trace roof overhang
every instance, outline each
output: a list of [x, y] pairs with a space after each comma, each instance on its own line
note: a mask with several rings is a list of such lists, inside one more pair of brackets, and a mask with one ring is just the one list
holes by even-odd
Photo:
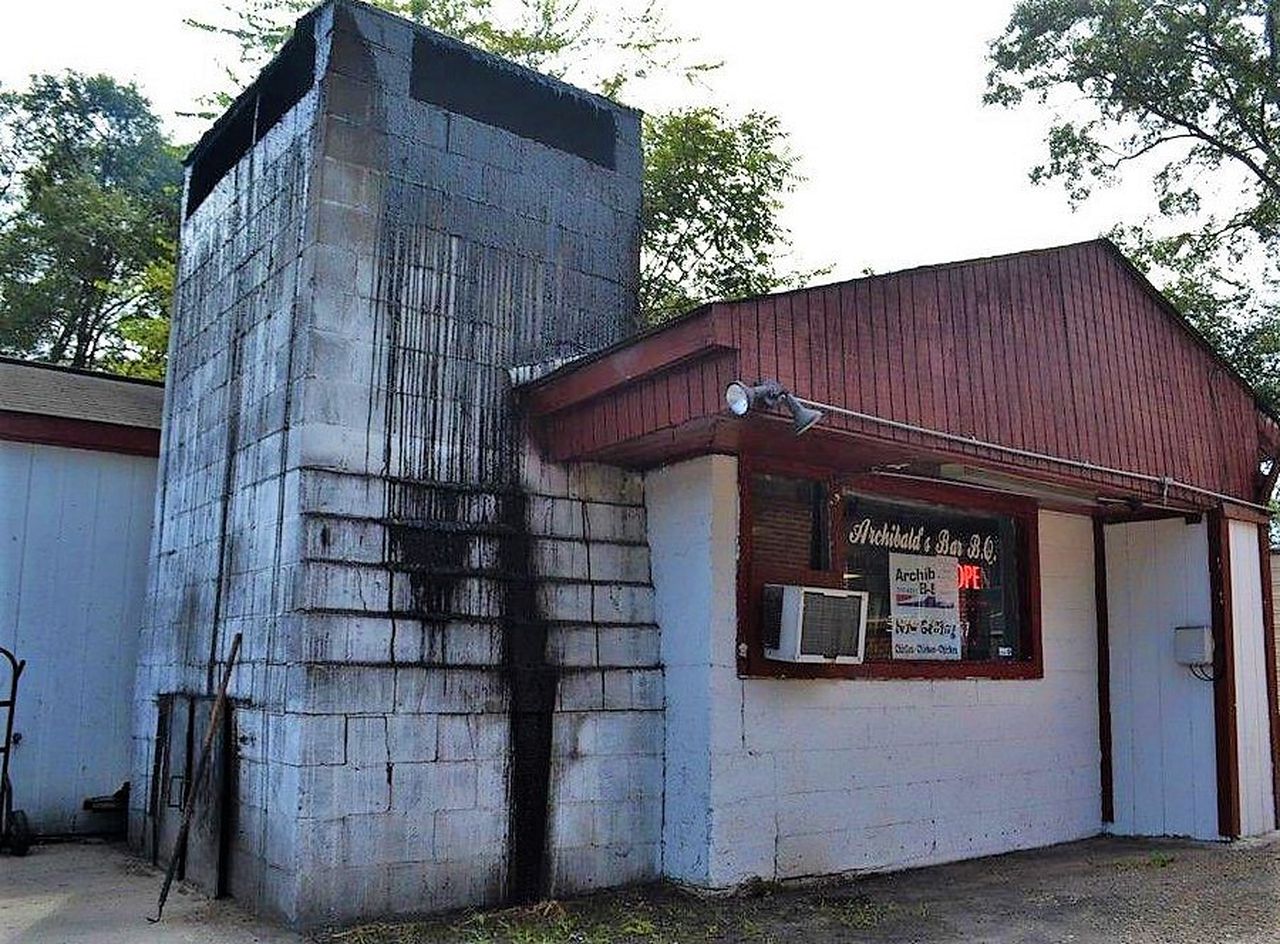
[[1032, 461], [1020, 462], [978, 445], [955, 448], [912, 433], [887, 433], [874, 425], [828, 413], [820, 424], [798, 438], [784, 412], [754, 412], [739, 418], [726, 409], [724, 390], [738, 375], [738, 363], [725, 305], [698, 309], [680, 321], [561, 368], [519, 389], [535, 442], [548, 458], [562, 462], [595, 462], [637, 469], [651, 468], [708, 454], [728, 454], [758, 460], [774, 468], [789, 466], [835, 477], [866, 473], [942, 481], [1034, 497], [1046, 506], [1068, 510], [1088, 507], [1130, 512], [1139, 506], [1194, 514], [1215, 504], [1194, 496], [1163, 493], [1157, 488], [1141, 488], [1123, 477], [1067, 471]]
[[[1092, 369], [1072, 404], [1056, 400], [1070, 365], [1037, 361], [1024, 345], [1044, 353], [1049, 342], [1032, 337], [1044, 324], [1049, 302], [1018, 308], [964, 310], [967, 332], [997, 316], [981, 360], [963, 361], [962, 342], [932, 334], [927, 341], [885, 347], [885, 330], [928, 330], [937, 301], [914, 310], [874, 308], [877, 291], [916, 299], [935, 274], [927, 269], [735, 302], [715, 303], [517, 388], [534, 441], [552, 461], [588, 461], [643, 469], [705, 454], [729, 454], [827, 471], [834, 476], [867, 472], [948, 479], [1032, 495], [1048, 505], [1139, 508], [1191, 513], [1231, 504], [1243, 515], [1260, 517], [1280, 462], [1265, 463], [1280, 454], [1280, 427], [1236, 378], [1225, 378], [1215, 359], [1188, 345], [1181, 325], [1169, 320], [1166, 336], [1157, 336], [1163, 316], [1142, 315], [1151, 350], [1125, 373]], [[725, 407], [725, 388], [736, 379], [750, 384], [776, 379], [798, 397], [830, 406], [820, 424], [797, 438], [784, 411], [735, 416]], [[938, 385], [930, 395], [926, 371], [953, 357], [948, 389], [977, 399], [984, 391], [968, 374], [995, 363], [1009, 384], [973, 416], [954, 416]], [[991, 278], [1030, 278], [1057, 265], [1105, 267], [1105, 253], [1085, 244], [1025, 255], [1031, 260], [1011, 277], [1003, 261], [979, 260], [956, 267], [994, 267]], [[1092, 338], [1086, 326], [1102, 324], [1110, 311], [1100, 301], [1098, 311], [1070, 332], [1072, 364], [1108, 357], [1107, 339]], [[888, 400], [881, 385], [872, 390], [859, 377], [886, 359], [892, 357], [901, 388]], [[1161, 390], [1131, 379], [1137, 372], [1169, 378], [1172, 369], [1185, 372]], [[960, 277], [941, 267], [936, 277], [941, 292]], [[1086, 419], [1070, 425], [1056, 415], [1063, 407]], [[1180, 367], [1163, 365], [1169, 351], [1180, 351]], [[1068, 291], [1067, 281], [1047, 283], [1054, 291]], [[1136, 318], [1133, 302], [1117, 316]], [[947, 303], [969, 304], [968, 291]]]

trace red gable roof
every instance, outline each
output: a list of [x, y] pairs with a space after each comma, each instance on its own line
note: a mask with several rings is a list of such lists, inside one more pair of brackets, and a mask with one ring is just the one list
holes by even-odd
[[704, 452], [778, 451], [842, 469], [927, 452], [940, 460], [960, 459], [1062, 482], [1134, 494], [1134, 480], [1008, 454], [831, 414], [798, 445], [787, 440], [782, 421], [754, 415], [739, 420], [724, 409], [724, 389], [732, 380], [776, 380], [798, 396], [956, 436], [1176, 481], [1253, 502], [1259, 499], [1259, 461], [1277, 455], [1280, 426], [1247, 386], [1111, 243], [1100, 241], [929, 267], [700, 308], [681, 320], [560, 370], [523, 389], [535, 436], [550, 457], [644, 467]]

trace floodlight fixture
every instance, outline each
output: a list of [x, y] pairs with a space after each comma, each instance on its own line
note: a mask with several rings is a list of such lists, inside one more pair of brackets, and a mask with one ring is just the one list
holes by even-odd
[[805, 405], [789, 393], [784, 395], [783, 399], [792, 414], [794, 434], [798, 436], [807, 431], [823, 419], [825, 413]]
[[726, 387], [725, 399], [730, 412], [737, 416], [744, 416], [754, 408], [772, 409], [779, 404], [784, 405], [792, 415], [794, 434], [799, 435], [810, 429], [824, 417], [823, 413], [804, 404], [776, 381], [771, 380], [752, 385], [739, 381], [733, 381]]
[[753, 385], [748, 385], [740, 381], [734, 381], [727, 386], [725, 396], [726, 402], [731, 412], [738, 416], [744, 416], [754, 407], [772, 408], [785, 393], [781, 385], [774, 381], [768, 381]]

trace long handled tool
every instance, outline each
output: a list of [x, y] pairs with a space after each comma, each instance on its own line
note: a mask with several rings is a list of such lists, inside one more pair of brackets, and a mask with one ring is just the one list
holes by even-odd
[[212, 708], [209, 722], [196, 768], [187, 789], [183, 805], [183, 817], [166, 872], [159, 898], [156, 917], [147, 919], [153, 924], [160, 920], [180, 859], [184, 855], [193, 813], [196, 790], [203, 777], [226, 700], [226, 694], [232, 672], [236, 662], [241, 642], [241, 634], [237, 633], [234, 638], [219, 689]]

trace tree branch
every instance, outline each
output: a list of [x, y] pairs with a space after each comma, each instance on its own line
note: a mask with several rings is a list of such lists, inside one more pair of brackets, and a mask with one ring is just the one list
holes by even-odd
[[[1111, 172], [1117, 170], [1121, 164], [1135, 160], [1165, 144], [1179, 140], [1195, 139], [1196, 135], [1186, 132], [1159, 137], [1145, 144], [1136, 150], [1120, 154], [1114, 161], [1102, 163], [1104, 167]], [[1112, 147], [1107, 150], [1116, 151]]]

